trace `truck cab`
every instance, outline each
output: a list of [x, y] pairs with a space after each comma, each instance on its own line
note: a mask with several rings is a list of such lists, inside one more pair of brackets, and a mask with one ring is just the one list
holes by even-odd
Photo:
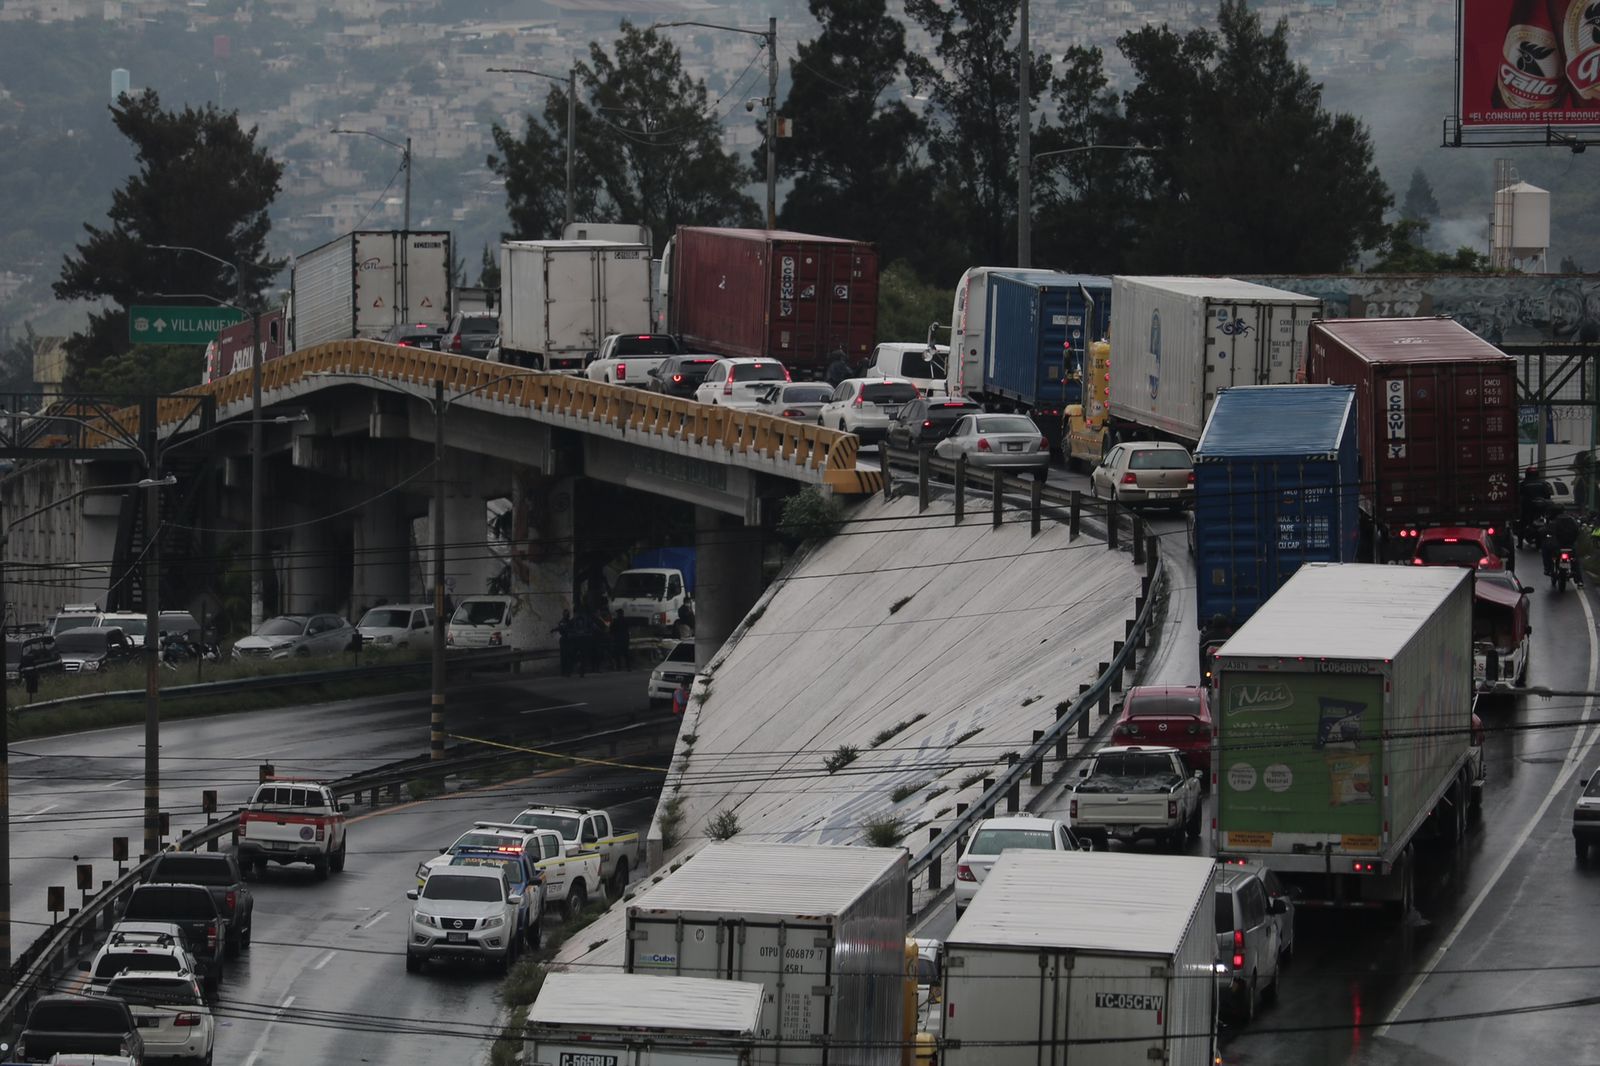
[[692, 606], [692, 592], [685, 574], [675, 568], [637, 568], [623, 571], [612, 585], [609, 602], [611, 614], [624, 616], [635, 626], [652, 632], [673, 633], [681, 610], [686, 604]]

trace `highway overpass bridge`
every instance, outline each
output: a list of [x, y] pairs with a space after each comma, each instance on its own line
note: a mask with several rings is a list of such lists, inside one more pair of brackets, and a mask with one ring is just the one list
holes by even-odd
[[[624, 558], [632, 549], [693, 537], [701, 556], [698, 602], [702, 635], [713, 638], [732, 627], [759, 591], [763, 547], [781, 501], [804, 484], [847, 496], [879, 491], [883, 474], [857, 466], [857, 438], [822, 427], [455, 355], [349, 340], [306, 349], [262, 365], [261, 424], [254, 420], [250, 373], [239, 372], [145, 406], [112, 410], [69, 401], [9, 425], [0, 454], [29, 457], [3, 482], [6, 520], [46, 507], [11, 530], [7, 554], [15, 619], [41, 621], [65, 602], [90, 601], [132, 610], [143, 606], [142, 557], [152, 525], [140, 491], [86, 492], [58, 508], [45, 505], [96, 486], [126, 485], [149, 475], [148, 452], [177, 483], [160, 491], [162, 603], [224, 610], [238, 628], [238, 578], [249, 570], [251, 429], [260, 424], [269, 581], [278, 611], [339, 610], [355, 615], [374, 603], [410, 600], [432, 586], [430, 513], [441, 480], [445, 528], [445, 577], [455, 597], [497, 590], [524, 596], [521, 640], [544, 636], [600, 558]], [[443, 442], [435, 455], [435, 409], [442, 409]]]

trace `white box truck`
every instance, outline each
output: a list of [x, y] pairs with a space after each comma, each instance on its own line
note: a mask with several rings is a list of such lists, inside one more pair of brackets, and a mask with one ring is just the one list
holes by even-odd
[[1320, 299], [1230, 278], [1140, 276], [1113, 276], [1111, 295], [1110, 444], [1128, 440], [1169, 439], [1191, 448], [1198, 442], [1217, 392], [1231, 386], [1293, 383], [1302, 365], [1310, 322], [1321, 315]]
[[1219, 724], [1213, 752], [1216, 856], [1221, 860], [1258, 860], [1301, 890], [1297, 905], [1350, 907], [1393, 905], [1410, 910], [1414, 875], [1414, 841], [1426, 827], [1452, 844], [1463, 836], [1477, 780], [1473, 725], [1472, 571], [1457, 568], [1307, 562], [1217, 651], [1218, 698], [1212, 702]]
[[652, 266], [649, 245], [597, 240], [567, 240], [559, 241], [506, 241], [501, 244], [500, 352], [504, 362], [534, 369], [580, 373], [595, 355], [608, 334], [649, 333], [652, 329]]
[[628, 973], [682, 976], [762, 983], [766, 993], [758, 1036], [764, 1041], [755, 1061], [762, 1066], [900, 1066], [902, 1045], [909, 1039], [903, 1010], [908, 856], [902, 849], [727, 842], [707, 846], [627, 908], [625, 966]]
[[290, 332], [291, 347], [296, 350], [331, 341], [360, 337], [377, 338], [397, 324], [424, 323], [442, 328], [448, 324], [454, 311], [453, 269], [450, 232], [353, 231], [297, 257], [291, 273]]
[[1209, 1066], [1214, 1060], [1216, 1024], [1214, 904], [1215, 864], [1207, 858], [1106, 852], [1009, 851], [1002, 854], [944, 944], [941, 1066], [1071, 1066], [1142, 1066], [1153, 1061], [1173, 1066]]
[[548, 975], [526, 1017], [522, 1062], [538, 1066], [753, 1066], [764, 993], [760, 983], [618, 974], [574, 974], [557, 972]]

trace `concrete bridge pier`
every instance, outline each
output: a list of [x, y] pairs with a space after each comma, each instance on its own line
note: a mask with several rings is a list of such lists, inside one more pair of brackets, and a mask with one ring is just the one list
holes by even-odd
[[697, 665], [702, 665], [727, 639], [759, 597], [762, 589], [762, 529], [745, 525], [740, 518], [703, 506], [695, 508], [698, 582], [695, 594]]
[[[460, 455], [446, 455], [444, 499], [444, 575], [447, 594], [457, 602], [465, 596], [485, 595], [490, 591], [490, 581], [501, 574], [505, 562], [490, 544], [487, 499], [505, 495], [504, 484], [497, 479], [491, 485], [481, 469], [472, 469]], [[433, 518], [434, 498], [430, 493], [426, 520], [417, 524], [417, 543], [424, 575], [424, 599], [431, 597], [434, 584]]]
[[[347, 586], [342, 579], [343, 562], [339, 548], [339, 531], [326, 521], [305, 521], [280, 535], [287, 540], [287, 550], [277, 561], [280, 578], [280, 601], [282, 614], [303, 614], [345, 610], [347, 602], [345, 592]], [[296, 508], [295, 513], [304, 514], [304, 508]]]
[[411, 524], [401, 494], [391, 494], [367, 503], [356, 515], [353, 532], [353, 555], [351, 597], [351, 622], [356, 622], [365, 610], [380, 603], [401, 603], [411, 599], [409, 562], [411, 547]]

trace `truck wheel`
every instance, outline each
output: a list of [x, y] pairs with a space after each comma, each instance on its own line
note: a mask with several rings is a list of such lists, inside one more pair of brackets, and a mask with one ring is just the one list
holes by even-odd
[[253, 920], [251, 925], [247, 925], [241, 932], [239, 938], [239, 945], [241, 950], [248, 951], [250, 947], [253, 933]]
[[1187, 835], [1192, 839], [1198, 839], [1202, 830], [1201, 807], [1197, 804], [1186, 824]]
[[407, 951], [405, 960], [406, 966], [406, 972], [414, 974], [421, 973], [425, 967], [423, 961], [419, 956]]
[[1579, 866], [1587, 866], [1589, 847], [1589, 843], [1580, 838], [1575, 838], [1575, 857], [1576, 861]]
[[313, 860], [313, 866], [317, 880], [322, 881], [328, 878], [330, 870], [330, 863], [328, 858], [325, 856]]
[[1399, 876], [1401, 880], [1400, 894], [1397, 903], [1396, 917], [1400, 922], [1404, 922], [1414, 907], [1414, 854], [1409, 844], [1402, 854], [1402, 868]]
[[541, 945], [541, 919], [537, 917], [530, 921], [524, 933], [527, 948], [531, 951], [537, 951]]
[[1244, 1025], [1254, 1021], [1258, 1012], [1260, 994], [1256, 974], [1252, 972], [1249, 985], [1247, 989], [1241, 1013], [1241, 1021]]
[[578, 917], [584, 909], [587, 903], [587, 893], [584, 883], [580, 880], [572, 885], [568, 892], [566, 900], [566, 918], [571, 919]]
[[332, 872], [337, 873], [342, 872], [345, 868], [347, 842], [341, 842], [338, 851], [331, 857], [330, 866]]
[[621, 899], [629, 882], [629, 866], [627, 858], [622, 858], [619, 862], [611, 880], [611, 895], [613, 899]]

